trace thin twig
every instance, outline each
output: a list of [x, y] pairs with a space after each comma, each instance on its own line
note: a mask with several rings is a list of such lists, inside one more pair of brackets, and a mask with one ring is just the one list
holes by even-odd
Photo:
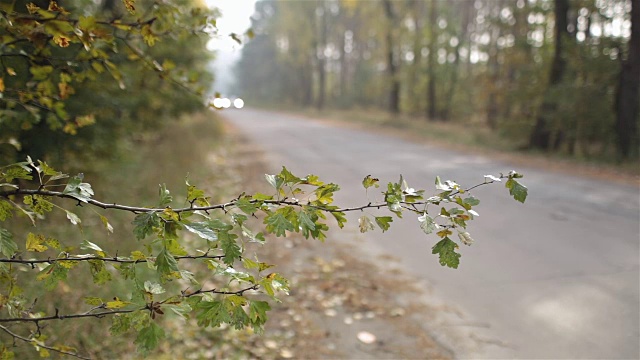
[[11, 331], [7, 328], [1, 325], [0, 324], [0, 329], [7, 333], [15, 339], [18, 339], [28, 343], [34, 343], [38, 346], [51, 351], [57, 352], [61, 354], [72, 356], [77, 358], [86, 360], [90, 360], [90, 357], [85, 357], [76, 353], [69, 352], [64, 350], [58, 349], [57, 348], [45, 345], [44, 343], [35, 339], [26, 338]]

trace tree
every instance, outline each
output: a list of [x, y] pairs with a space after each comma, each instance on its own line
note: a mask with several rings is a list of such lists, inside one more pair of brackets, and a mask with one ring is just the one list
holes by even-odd
[[436, 75], [435, 71], [436, 65], [436, 60], [437, 44], [438, 38], [436, 33], [438, 16], [437, 18], [437, 0], [431, 0], [429, 10], [429, 48], [427, 69], [428, 79], [427, 102], [427, 118], [432, 121], [437, 120], [436, 89]]
[[562, 82], [566, 67], [565, 50], [565, 44], [568, 38], [568, 28], [567, 20], [569, 9], [569, 4], [568, 0], [554, 0], [554, 53], [549, 79], [547, 94], [544, 99], [537, 116], [536, 122], [531, 134], [529, 143], [530, 147], [543, 150], [547, 150], [553, 147], [557, 148], [563, 137], [562, 132], [557, 133], [555, 139], [556, 145], [552, 144], [552, 132], [550, 119], [554, 116], [557, 106], [551, 94], [550, 90]]
[[619, 153], [621, 157], [626, 158], [638, 147], [638, 120], [640, 97], [640, 5], [631, 1], [631, 34], [628, 43], [628, 49], [627, 58], [623, 60], [622, 59], [615, 106], [616, 114], [616, 131], [618, 138], [618, 143]]
[[384, 13], [386, 18], [385, 35], [386, 57], [386, 64], [389, 80], [389, 96], [388, 109], [391, 114], [398, 114], [400, 110], [400, 81], [398, 77], [397, 62], [394, 47], [395, 43], [393, 33], [394, 31], [395, 15], [392, 2], [389, 0], [384, 0], [383, 3]]

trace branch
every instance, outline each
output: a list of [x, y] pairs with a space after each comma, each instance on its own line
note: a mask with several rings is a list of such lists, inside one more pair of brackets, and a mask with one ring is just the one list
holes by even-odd
[[37, 318], [4, 318], [0, 319], [0, 323], [22, 322], [24, 323], [28, 322], [37, 323], [44, 321], [59, 320], [71, 319], [76, 318], [86, 318], [91, 317], [100, 318], [111, 315], [131, 313], [134, 312], [147, 309], [146, 307], [134, 309], [122, 310], [117, 310], [98, 312], [94, 313], [93, 311], [97, 309], [101, 309], [105, 307], [104, 303], [103, 305], [93, 308], [87, 312], [78, 314], [60, 315], [56, 309], [55, 315], [46, 316]]
[[240, 290], [234, 291], [218, 291], [217, 289], [203, 290], [201, 289], [196, 291], [192, 293], [187, 293], [186, 290], [182, 291], [182, 295], [186, 298], [206, 293], [212, 293], [224, 295], [236, 295], [243, 296], [244, 292], [252, 290], [256, 290], [259, 288], [259, 284], [255, 284], [251, 286]]
[[[315, 205], [309, 203], [305, 204], [298, 201], [286, 200], [257, 200], [253, 199], [248, 202], [254, 204], [259, 203], [277, 205], [287, 205], [299, 207], [309, 206], [327, 212], [343, 212], [360, 211], [365, 209], [374, 208], [379, 209], [388, 205], [386, 202], [370, 203], [361, 206], [341, 208], [331, 208]], [[40, 189], [16, 189], [7, 191], [0, 191], [0, 197], [8, 197], [14, 195], [37, 195], [80, 200], [74, 195], [56, 191], [52, 191]], [[162, 212], [166, 208], [154, 208], [130, 206], [113, 203], [106, 203], [92, 199], [81, 199], [87, 203], [105, 209], [113, 209], [139, 213]], [[196, 206], [172, 209], [172, 211], [178, 213], [190, 211], [224, 210], [228, 207], [235, 205], [238, 199], [235, 199], [228, 202], [219, 204], [201, 207]], [[403, 201], [399, 204], [411, 206], [432, 204], [428, 201], [410, 202]], [[481, 186], [493, 183], [495, 181], [487, 181], [462, 190], [466, 192]], [[459, 190], [448, 195], [453, 196], [463, 192]]]
[[[95, 260], [107, 262], [124, 263], [145, 263], [149, 261], [149, 258], [135, 260], [130, 258], [110, 257], [88, 256], [84, 257], [80, 256], [74, 257], [67, 257], [51, 259], [38, 259], [26, 260], [19, 258], [14, 258], [8, 259], [4, 258], [0, 258], [0, 263], [13, 263], [33, 266], [37, 264], [45, 263], [50, 264], [61, 261], [84, 261]], [[175, 260], [188, 259], [220, 259], [224, 258], [224, 255], [212, 255], [204, 254], [202, 255], [195, 255], [175, 256]]]
[[[96, 310], [105, 308], [106, 304], [102, 304], [102, 305], [95, 307], [84, 313], [64, 315], [59, 314], [57, 308], [55, 314], [53, 315], [36, 318], [26, 317], [28, 318], [6, 318], [0, 319], [0, 323], [4, 323], [21, 322], [25, 323], [29, 322], [37, 324], [44, 321], [86, 318], [92, 317], [97, 318], [102, 318], [106, 316], [112, 315], [132, 313], [132, 312], [149, 310], [149, 306], [148, 303], [145, 307], [123, 310], [116, 310], [97, 312], [92, 312]], [[243, 296], [245, 292], [252, 290], [257, 290], [260, 286], [258, 283], [253, 285], [236, 291], [222, 291], [215, 289], [204, 290], [200, 289], [189, 294], [186, 289], [181, 291], [181, 295], [184, 299], [202, 294], [209, 293], [223, 295], [238, 295]], [[169, 298], [157, 303], [163, 304], [174, 299], [173, 297], [167, 297]]]
[[1, 325], [0, 326], [0, 330], [4, 331], [15, 339], [18, 339], [28, 343], [35, 343], [39, 347], [62, 354], [72, 356], [81, 359], [90, 360], [90, 358], [79, 355], [80, 354], [70, 352], [46, 345], [42, 342], [35, 339], [26, 338], [11, 331], [7, 328]]

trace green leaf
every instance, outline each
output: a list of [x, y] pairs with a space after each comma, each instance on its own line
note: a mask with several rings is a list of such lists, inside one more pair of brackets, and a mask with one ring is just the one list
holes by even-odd
[[235, 205], [242, 211], [246, 214], [251, 215], [255, 213], [261, 205], [251, 202], [251, 197], [247, 196], [244, 197], [242, 197], [236, 201]]
[[480, 204], [480, 200], [472, 196], [463, 199], [463, 203], [472, 206], [476, 206]]
[[165, 292], [165, 290], [160, 284], [149, 281], [145, 281], [144, 286], [144, 288], [147, 293], [154, 294], [161, 294]]
[[217, 327], [224, 323], [229, 323], [231, 319], [228, 312], [225, 307], [222, 301], [200, 301], [196, 306], [196, 310], [200, 312], [196, 316], [198, 326], [205, 327], [211, 326], [212, 327]]
[[423, 215], [418, 218], [418, 219], [420, 223], [420, 227], [426, 234], [430, 234], [436, 229], [436, 225], [432, 217], [431, 218], [428, 214], [424, 213]]
[[17, 244], [12, 240], [13, 236], [7, 229], [0, 228], [0, 253], [1, 253], [8, 258], [10, 258], [16, 253], [18, 248]]
[[188, 187], [187, 190], [187, 202], [194, 203], [199, 206], [210, 206], [209, 197], [206, 197], [204, 191], [200, 189], [193, 185], [190, 185], [187, 181], [186, 183]]
[[138, 347], [138, 351], [144, 354], [146, 354], [150, 351], [156, 348], [162, 338], [163, 339], [165, 337], [165, 333], [163, 329], [154, 322], [152, 321], [145, 327], [140, 330], [137, 337], [134, 342]]
[[252, 196], [252, 199], [259, 201], [272, 200], [273, 200], [273, 196], [260, 193], [257, 193]]
[[27, 205], [29, 205], [31, 209], [36, 213], [42, 215], [53, 210], [53, 204], [49, 201], [47, 197], [39, 195], [28, 195], [23, 198], [23, 202]]
[[208, 222], [195, 222], [193, 223], [182, 223], [183, 226], [189, 231], [208, 241], [218, 241], [218, 236], [215, 230], [213, 230]]
[[333, 197], [334, 193], [340, 189], [337, 184], [330, 183], [321, 186], [317, 188], [314, 192], [316, 196], [316, 202], [321, 203], [319, 204], [325, 205], [329, 204], [333, 202]]
[[301, 183], [303, 180], [300, 178], [294, 175], [290, 172], [283, 166], [281, 171], [279, 175], [278, 175], [286, 185], [291, 186]]
[[15, 179], [19, 179], [32, 180], [32, 175], [31, 177], [29, 168], [24, 167], [17, 164], [10, 166], [4, 170], [1, 174], [4, 179], [8, 182], [11, 182]]
[[344, 212], [340, 212], [332, 211], [331, 214], [336, 220], [339, 227], [340, 229], [344, 228], [344, 225], [347, 221], [346, 217]]
[[169, 190], [166, 188], [166, 184], [163, 184], [159, 185], [159, 200], [158, 207], [165, 207], [170, 204], [173, 200]]
[[367, 175], [363, 180], [362, 183], [365, 189], [367, 189], [370, 187], [375, 186], [377, 189], [379, 186], [379, 179], [375, 178], [372, 178], [371, 175]]
[[219, 235], [220, 246], [224, 252], [224, 263], [230, 266], [234, 263], [234, 261], [240, 258], [242, 254], [241, 249], [236, 242], [237, 235], [226, 232], [220, 232]]
[[95, 250], [98, 255], [103, 257], [107, 256], [106, 252], [103, 250], [97, 245], [85, 239], [82, 243], [81, 242], [80, 248], [86, 250]]
[[111, 281], [112, 277], [111, 273], [107, 270], [104, 261], [96, 260], [90, 260], [88, 261], [93, 279], [93, 282], [98, 285], [101, 285]]
[[439, 254], [439, 261], [442, 266], [446, 266], [457, 269], [459, 264], [459, 260], [462, 255], [454, 251], [458, 248], [458, 245], [447, 237], [445, 237], [440, 241], [433, 246], [432, 250], [432, 254]]
[[84, 175], [80, 173], [69, 180], [63, 192], [63, 193], [71, 196], [83, 202], [87, 202], [94, 194], [90, 184], [82, 182]]
[[83, 297], [85, 304], [96, 306], [99, 306], [103, 304], [104, 302], [101, 298], [97, 297], [91, 297], [87, 296], [89, 297]]
[[160, 225], [160, 220], [157, 214], [152, 212], [138, 214], [134, 219], [132, 223], [135, 227], [134, 228], [134, 233], [137, 239], [141, 240], [153, 232], [154, 228], [159, 227]]
[[40, 271], [36, 277], [36, 280], [43, 281], [46, 290], [53, 290], [60, 281], [66, 280], [69, 269], [65, 267], [60, 265], [60, 262], [57, 262], [46, 267], [41, 271]]
[[277, 190], [280, 190], [281, 187], [283, 182], [282, 178], [275, 175], [273, 175], [265, 174], [265, 178], [269, 184]]
[[516, 200], [522, 203], [524, 203], [528, 194], [528, 190], [527, 187], [521, 184], [514, 178], [510, 178], [505, 184], [505, 185], [509, 190], [510, 195]]
[[309, 232], [311, 232], [315, 230], [315, 223], [314, 221], [308, 212], [310, 210], [306, 209], [304, 209], [298, 212], [298, 223], [305, 238], [308, 238]]
[[250, 239], [250, 241], [255, 242], [262, 243], [262, 245], [266, 241], [263, 234], [260, 232], [254, 234], [252, 231], [243, 224], [244, 225], [241, 225], [242, 234]]
[[251, 324], [255, 331], [259, 334], [263, 332], [263, 326], [266, 322], [268, 318], [266, 312], [271, 310], [269, 303], [265, 301], [249, 301], [249, 317]]
[[294, 211], [289, 207], [279, 209], [274, 213], [269, 214], [264, 220], [264, 224], [266, 224], [266, 230], [271, 233], [273, 233], [277, 236], [285, 236], [287, 231], [294, 231], [295, 229], [292, 222], [287, 218]]
[[175, 258], [168, 252], [166, 248], [163, 248], [157, 256], [156, 259], [155, 264], [157, 268], [157, 272], [160, 274], [162, 279], [174, 277], [179, 274], [179, 270], [177, 262]]
[[384, 232], [389, 229], [390, 225], [390, 224], [393, 220], [393, 218], [389, 216], [385, 216], [381, 217], [375, 217], [376, 224], [381, 228], [383, 232]]
[[81, 219], [74, 213], [71, 212], [67, 210], [65, 210], [67, 218], [73, 225], [78, 225], [81, 223]]
[[9, 218], [13, 217], [12, 211], [14, 206], [9, 202], [4, 200], [0, 199], [0, 221], [4, 221]]

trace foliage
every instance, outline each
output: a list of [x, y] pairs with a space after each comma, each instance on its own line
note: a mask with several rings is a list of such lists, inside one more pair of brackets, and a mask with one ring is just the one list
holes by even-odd
[[[0, 273], [2, 280], [0, 329], [14, 338], [30, 343], [42, 354], [43, 350], [71, 353], [82, 358], [78, 352], [63, 345], [46, 345], [45, 326], [55, 320], [110, 317], [112, 335], [135, 334], [135, 343], [143, 355], [159, 345], [165, 335], [158, 318], [170, 312], [195, 319], [200, 327], [218, 327], [224, 324], [238, 329], [249, 327], [258, 332], [262, 332], [272, 301], [289, 292], [289, 282], [283, 275], [269, 270], [274, 266], [246, 253], [249, 244], [262, 244], [272, 237], [284, 237], [296, 232], [305, 237], [324, 241], [331, 222], [343, 228], [347, 212], [367, 211], [360, 219], [360, 229], [364, 232], [378, 227], [383, 231], [388, 231], [394, 219], [408, 213], [418, 215], [418, 223], [427, 234], [435, 232], [441, 240], [432, 248], [443, 266], [458, 268], [461, 255], [457, 244], [450, 237], [455, 231], [463, 244], [470, 245], [472, 241], [466, 227], [478, 214], [474, 209], [480, 202], [470, 194], [475, 187], [504, 180], [514, 199], [524, 202], [528, 190], [517, 180], [523, 176], [515, 172], [497, 176], [487, 175], [482, 183], [465, 189], [453, 181], [435, 180], [436, 195], [424, 199], [425, 191], [412, 188], [402, 179], [383, 188], [380, 199], [361, 206], [342, 208], [332, 202], [339, 185], [322, 182], [317, 176], [298, 177], [283, 167], [281, 173], [264, 176], [273, 189], [273, 194], [242, 194], [227, 203], [211, 204], [197, 201], [207, 198], [205, 192], [186, 182], [186, 206], [176, 206], [168, 189], [161, 185], [156, 207], [129, 206], [95, 200], [91, 185], [85, 182], [82, 175], [70, 176], [57, 171], [43, 161], [28, 160], [0, 168], [0, 196], [4, 221], [20, 214], [27, 216], [35, 224], [51, 211], [61, 211], [83, 239], [82, 223], [90, 220], [79, 217], [67, 207], [72, 204], [132, 213], [136, 249], [127, 254], [107, 252], [99, 241], [58, 239], [35, 233], [14, 234], [0, 227]], [[74, 296], [84, 297], [86, 308], [74, 314], [48, 313], [35, 309], [33, 299], [26, 298], [21, 289], [26, 283], [39, 282], [50, 292], [63, 284], [72, 273], [88, 271], [97, 287], [119, 278], [131, 285], [107, 298], [94, 296], [91, 289], [75, 289]], [[371, 189], [379, 187], [377, 179], [367, 175], [362, 184], [369, 197]], [[31, 324], [30, 335], [18, 335], [10, 326], [23, 323]], [[103, 226], [106, 234], [114, 231], [107, 217], [96, 211], [95, 215]], [[264, 225], [263, 231], [256, 232], [251, 218], [260, 219]], [[381, 216], [372, 212], [376, 210], [388, 210], [392, 216]], [[197, 278], [195, 268], [207, 271]]]
[[[617, 144], [614, 108], [620, 100], [617, 90], [621, 66], [630, 55], [630, 24], [637, 21], [631, 16], [632, 0], [599, 1], [593, 0], [562, 1], [569, 5], [567, 34], [563, 46], [566, 71], [560, 82], [551, 86], [548, 81], [554, 50], [554, 1], [541, 0], [521, 1], [392, 1], [395, 22], [391, 31], [387, 32], [383, 1], [374, 2], [338, 0], [326, 1], [283, 2], [266, 0], [258, 3], [253, 21], [257, 41], [247, 44], [237, 68], [238, 92], [256, 103], [310, 106], [325, 98], [326, 107], [388, 109], [392, 80], [400, 82], [400, 113], [426, 117], [432, 121], [447, 121], [476, 126], [480, 124], [516, 142], [516, 147], [526, 148], [536, 120], [541, 115], [548, 119], [544, 130], [550, 135], [548, 150], [581, 158], [614, 159]], [[393, 40], [393, 51], [386, 52], [387, 35]], [[396, 76], [389, 80], [390, 63], [394, 66]], [[630, 129], [636, 129], [640, 119], [637, 115]], [[330, 24], [328, 33], [323, 33], [321, 24]], [[551, 106], [540, 108], [545, 99]], [[258, 61], [269, 65], [256, 66]]]
[[93, 155], [113, 156], [116, 145], [115, 139], [140, 137], [145, 129], [159, 127], [163, 114], [176, 116], [202, 106], [201, 94], [211, 79], [206, 73], [205, 67], [210, 57], [203, 47], [214, 29], [215, 13], [197, 6], [187, 7], [191, 1], [181, 0], [166, 1], [159, 7], [148, 1], [125, 1], [121, 4], [112, 0], [100, 2], [82, 1], [63, 6], [54, 1], [4, 2], [0, 6], [0, 36], [2, 40], [0, 55], [0, 156], [5, 162], [12, 162], [29, 154], [38, 158], [59, 160], [71, 154], [76, 157]]

